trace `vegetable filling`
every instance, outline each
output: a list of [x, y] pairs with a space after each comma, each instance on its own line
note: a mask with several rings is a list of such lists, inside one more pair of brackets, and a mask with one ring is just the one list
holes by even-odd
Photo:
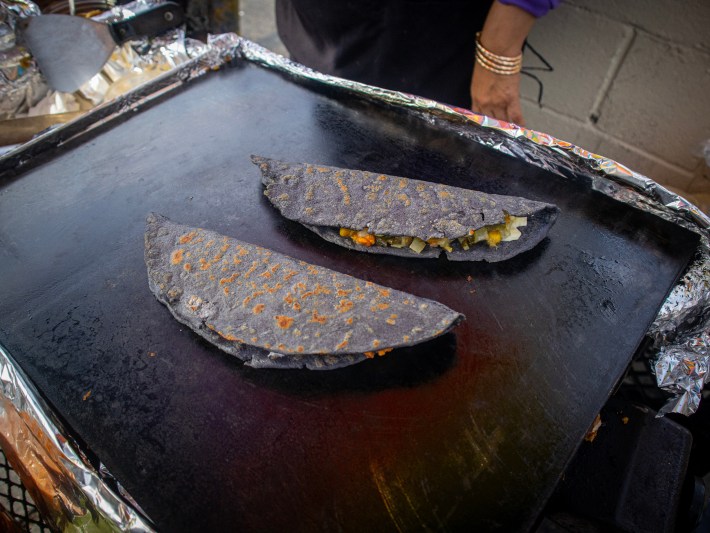
[[356, 243], [366, 247], [377, 246], [400, 248], [408, 247], [418, 255], [429, 246], [433, 248], [439, 247], [451, 253], [455, 246], [465, 250], [478, 243], [486, 242], [490, 248], [497, 246], [502, 242], [517, 241], [522, 235], [518, 228], [527, 226], [527, 217], [517, 217], [505, 213], [505, 223], [494, 225], [489, 225], [476, 229], [471, 229], [468, 234], [454, 239], [442, 238], [431, 238], [425, 241], [417, 237], [380, 235], [371, 233], [366, 229], [359, 230], [346, 228], [340, 228], [339, 233], [341, 237], [350, 238]]

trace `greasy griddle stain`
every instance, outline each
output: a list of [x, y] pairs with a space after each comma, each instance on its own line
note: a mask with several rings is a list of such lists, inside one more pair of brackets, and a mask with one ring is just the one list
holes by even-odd
[[[150, 287], [158, 299], [166, 304], [176, 318], [224, 349], [230, 343], [277, 351], [269, 357], [320, 355], [331, 357], [318, 359], [328, 367], [328, 361], [337, 366], [344, 361], [365, 359], [365, 352], [413, 345], [443, 334], [464, 317], [441, 304], [284, 256], [270, 250], [223, 236], [207, 230], [177, 225], [158, 215], [148, 217], [145, 245]], [[242, 358], [251, 357], [250, 353], [235, 345], [226, 350]], [[181, 261], [188, 256], [199, 268], [185, 268]]]
[[[370, 234], [386, 236], [402, 236], [417, 237], [422, 240], [446, 238], [453, 241], [454, 250], [446, 253], [448, 259], [475, 261], [502, 261], [532, 248], [545, 238], [559, 212], [556, 206], [519, 197], [497, 195], [409, 178], [335, 167], [317, 166], [304, 163], [288, 163], [252, 155], [252, 160], [260, 169], [266, 195], [274, 206], [287, 218], [301, 223], [328, 241], [359, 251], [422, 258], [437, 257], [443, 252], [442, 248], [428, 247], [418, 254], [407, 247], [365, 246], [339, 234], [339, 228], [358, 230], [366, 229]], [[506, 215], [527, 218], [528, 223], [521, 231], [522, 235], [519, 239], [490, 246], [484, 244], [472, 246], [467, 250], [461, 249], [455, 239], [472, 234], [473, 229], [505, 223]]]

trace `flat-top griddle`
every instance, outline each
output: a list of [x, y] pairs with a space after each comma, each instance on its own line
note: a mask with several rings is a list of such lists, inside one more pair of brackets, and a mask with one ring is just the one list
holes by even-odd
[[[462, 530], [524, 530], [530, 528], [592, 421], [616, 385], [664, 299], [693, 254], [697, 240], [693, 233], [595, 193], [584, 176], [563, 178], [476, 144], [406, 113], [347, 95], [305, 88], [259, 66], [243, 63], [203, 77], [153, 106], [93, 134], [89, 141], [62, 149], [40, 165], [0, 182], [0, 339], [71, 428], [121, 482], [162, 531]], [[148, 289], [143, 253], [144, 217], [153, 210], [179, 223], [203, 227], [365, 279], [440, 301], [468, 318], [451, 333], [427, 344], [331, 372], [253, 370], [212, 346], [174, 320]], [[548, 239], [531, 251], [500, 264], [461, 263], [361, 254], [329, 244], [299, 225], [282, 218], [263, 196], [258, 171], [248, 157], [252, 154], [382, 172], [556, 203], [562, 212]]]

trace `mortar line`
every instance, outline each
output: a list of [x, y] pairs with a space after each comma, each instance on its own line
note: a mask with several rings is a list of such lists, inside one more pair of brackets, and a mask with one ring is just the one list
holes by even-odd
[[629, 27], [631, 31], [619, 47], [612, 58], [610, 67], [607, 72], [590, 111], [589, 118], [595, 125], [600, 117], [600, 109], [610, 90], [611, 86], [616, 78], [636, 38], [637, 31], [634, 27]]

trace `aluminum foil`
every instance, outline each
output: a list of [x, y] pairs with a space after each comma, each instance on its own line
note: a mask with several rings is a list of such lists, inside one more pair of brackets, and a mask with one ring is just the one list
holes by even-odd
[[708, 369], [710, 365], [710, 319], [702, 324], [701, 328], [681, 345], [662, 346], [655, 364], [655, 371], [658, 383], [661, 388], [674, 394], [673, 398], [659, 412], [659, 416], [670, 412], [685, 414], [696, 412], [700, 402], [702, 389], [710, 380]]
[[[210, 44], [219, 50], [223, 62], [238, 56], [284, 73], [300, 82], [324, 84], [374, 100], [405, 108], [427, 120], [454, 131], [460, 135], [549, 171], [565, 176], [578, 175], [588, 176], [592, 181], [594, 189], [631, 206], [654, 214], [700, 234], [701, 242], [694, 260], [681, 280], [666, 300], [648, 333], [653, 339], [658, 352], [656, 368], [664, 368], [685, 357], [699, 362], [694, 368], [707, 367], [709, 355], [705, 352], [699, 354], [690, 347], [698, 347], [697, 335], [693, 325], [698, 316], [710, 314], [710, 218], [696, 206], [647, 177], [633, 171], [619, 163], [547, 134], [523, 128], [517, 125], [415, 96], [370, 86], [316, 72], [233, 34], [226, 34], [212, 37]], [[660, 415], [670, 410], [688, 415], [694, 413], [699, 403], [703, 381], [694, 381], [699, 387], [685, 387], [686, 379], [677, 372], [657, 374], [658, 386], [676, 395], [661, 411]]]
[[4, 347], [0, 346], [0, 382], [2, 389], [0, 400], [0, 444], [12, 468], [17, 472], [48, 525], [55, 531], [128, 531], [136, 533], [154, 531], [147, 521], [110, 489], [81, 453], [36, 390]]
[[0, 120], [13, 117], [19, 112], [25, 111], [43, 97], [47, 93], [48, 88], [31, 57], [27, 51], [17, 43], [15, 30], [17, 21], [23, 18], [39, 14], [39, 8], [32, 2], [21, 0], [3, 0], [0, 4]]

